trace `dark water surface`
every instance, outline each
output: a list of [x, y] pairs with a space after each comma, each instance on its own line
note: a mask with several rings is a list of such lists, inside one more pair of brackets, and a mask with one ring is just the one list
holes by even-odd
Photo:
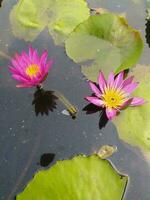
[[[84, 98], [87, 94], [90, 94], [90, 90], [80, 71], [79, 67], [69, 59], [66, 55], [63, 47], [55, 46], [47, 31], [45, 29], [33, 43], [33, 47], [39, 49], [40, 53], [45, 47], [49, 52], [49, 56], [53, 58], [55, 62], [44, 85], [45, 90], [57, 90], [64, 94], [73, 104], [77, 106], [79, 111], [75, 120], [64, 114], [65, 108], [58, 100], [52, 105], [58, 107], [48, 114], [50, 115], [36, 116], [34, 105], [32, 105], [35, 89], [17, 89], [15, 86], [15, 81], [11, 79], [8, 69], [9, 61], [1, 57], [0, 60], [0, 200], [4, 200], [13, 199], [16, 194], [21, 191], [32, 177], [35, 172], [45, 166], [49, 163], [53, 164], [57, 159], [66, 159], [80, 153], [89, 154], [103, 145], [109, 144], [118, 146], [118, 151], [110, 159], [116, 168], [121, 172], [130, 176], [130, 182], [124, 200], [150, 200], [150, 166], [144, 159], [142, 155], [138, 149], [129, 146], [119, 139], [115, 126], [110, 121], [103, 129], [99, 130], [99, 114], [86, 115], [82, 110], [87, 104]], [[137, 29], [141, 30], [144, 41], [145, 40], [146, 4], [141, 0], [141, 3], [135, 4], [130, 0], [89, 0], [90, 7], [104, 7], [112, 11], [125, 13], [130, 25]], [[28, 50], [28, 43], [14, 37], [11, 31], [9, 23], [9, 11], [16, 2], [15, 0], [4, 1], [4, 3], [0, 9], [0, 50], [12, 56], [17, 51]], [[145, 41], [145, 47], [139, 63], [146, 64], [150, 64], [150, 50]], [[40, 166], [41, 162], [45, 164]]]

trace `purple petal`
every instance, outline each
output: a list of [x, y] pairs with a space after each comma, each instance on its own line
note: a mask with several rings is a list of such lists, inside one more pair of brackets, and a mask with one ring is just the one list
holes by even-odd
[[108, 108], [106, 108], [106, 114], [108, 119], [111, 120], [117, 115], [117, 110]]
[[123, 81], [122, 87], [124, 87], [130, 84], [133, 80], [134, 76], [132, 76], [128, 78]]
[[113, 86], [114, 82], [114, 76], [115, 76], [113, 72], [112, 71], [109, 75], [108, 80], [108, 82], [107, 82], [109, 86]]
[[141, 105], [147, 102], [142, 98], [135, 97], [133, 98], [132, 99], [132, 100], [130, 104], [132, 106], [136, 106]]
[[100, 71], [98, 79], [99, 86], [102, 92], [104, 92], [105, 88], [105, 87], [107, 83], [104, 76], [102, 72]]
[[123, 71], [119, 73], [116, 78], [114, 82], [114, 84], [115, 88], [116, 88], [120, 87], [123, 81], [124, 73], [124, 71]]
[[137, 87], [138, 85], [138, 83], [133, 83], [129, 84], [124, 87], [123, 88], [124, 91], [128, 94], [132, 93]]
[[128, 98], [120, 107], [120, 109], [124, 109], [125, 108], [131, 104], [132, 98]]
[[95, 84], [90, 81], [89, 80], [89, 84], [91, 88], [91, 89], [95, 94], [98, 98], [99, 97], [101, 96], [101, 92], [100, 91]]
[[96, 97], [86, 97], [85, 99], [89, 101], [91, 103], [95, 105], [100, 107], [103, 106], [104, 102], [98, 98]]

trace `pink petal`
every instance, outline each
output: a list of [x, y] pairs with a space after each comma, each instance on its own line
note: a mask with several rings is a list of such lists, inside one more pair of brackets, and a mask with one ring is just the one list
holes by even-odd
[[21, 76], [16, 74], [12, 74], [12, 77], [18, 81], [24, 82], [28, 82], [29, 81], [25, 78]]
[[98, 98], [96, 97], [86, 97], [85, 99], [89, 101], [91, 103], [95, 105], [100, 107], [103, 106], [104, 102]]
[[52, 65], [54, 62], [52, 59], [48, 61], [45, 68], [46, 70], [46, 72], [50, 71], [48, 70], [51, 69]]
[[37, 50], [34, 49], [33, 54], [32, 60], [34, 63], [38, 63], [39, 62], [39, 58]]
[[122, 87], [124, 87], [131, 83], [133, 80], [134, 76], [132, 76], [128, 78], [123, 81]]
[[22, 68], [26, 68], [28, 65], [33, 64], [33, 61], [31, 60], [30, 59], [26, 53], [27, 52], [22, 52], [22, 57], [21, 57], [19, 61], [18, 59], [19, 65], [20, 66], [21, 64]]
[[9, 71], [13, 74], [15, 74], [20, 75], [20, 71], [19, 73], [18, 69], [15, 68], [10, 66], [9, 69]]
[[41, 64], [45, 65], [47, 59], [48, 53], [46, 49], [41, 56], [40, 61]]
[[134, 99], [133, 97], [130, 105], [132, 106], [136, 106], [141, 105], [147, 102], [142, 98], [134, 97]]
[[108, 119], [111, 120], [117, 115], [117, 110], [113, 109], [106, 108], [106, 114]]
[[[16, 54], [15, 56], [12, 60], [12, 66], [9, 67], [9, 69], [11, 73], [13, 78], [20, 82], [21, 83], [16, 86], [19, 87], [31, 87], [36, 86], [40, 83], [44, 81], [47, 76], [50, 67], [51, 67], [53, 60], [51, 60], [48, 62], [47, 63], [47, 58], [48, 54], [46, 50], [42, 53], [41, 58], [38, 54], [37, 50], [33, 48], [30, 45], [29, 49], [28, 54], [24, 51], [20, 54], [22, 55]], [[40, 66], [40, 70], [38, 74], [35, 75], [37, 76], [28, 76], [26, 72], [26, 68], [30, 65], [33, 65], [31, 64], [36, 64]]]
[[31, 45], [29, 48], [29, 55], [31, 61], [32, 59], [34, 50]]
[[32, 85], [24, 84], [19, 84], [15, 86], [18, 88], [29, 88], [34, 87]]
[[104, 74], [100, 71], [98, 79], [99, 86], [102, 92], [104, 92], [105, 88], [105, 87], [107, 83], [105, 79]]
[[131, 104], [132, 98], [128, 98], [120, 107], [120, 109], [124, 109], [125, 108]]
[[90, 81], [89, 80], [89, 84], [91, 88], [91, 89], [95, 94], [98, 98], [99, 97], [101, 96], [101, 92], [100, 91], [95, 84]]
[[132, 93], [136, 88], [137, 88], [138, 84], [139, 83], [132, 83], [127, 85], [122, 89], [128, 94]]
[[115, 76], [113, 72], [112, 71], [109, 75], [108, 80], [108, 82], [107, 82], [109, 86], [112, 86], [114, 83], [114, 76]]
[[116, 88], [120, 87], [123, 81], [124, 73], [124, 71], [123, 71], [119, 73], [116, 78], [114, 82], [114, 84], [115, 88]]
[[13, 66], [17, 68], [19, 65], [19, 64], [15, 58], [14, 57], [11, 61]]
[[18, 62], [21, 58], [21, 57], [17, 52], [14, 57], [14, 59]]

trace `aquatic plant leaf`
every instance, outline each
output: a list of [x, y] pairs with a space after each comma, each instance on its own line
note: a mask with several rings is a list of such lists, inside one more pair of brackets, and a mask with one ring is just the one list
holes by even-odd
[[66, 51], [67, 55], [77, 63], [82, 64], [82, 72], [88, 79], [96, 82], [98, 73], [100, 69], [107, 75], [109, 71], [114, 71], [118, 73], [123, 70], [127, 69], [133, 66], [137, 61], [141, 54], [143, 47], [143, 42], [141, 38], [140, 33], [129, 26], [123, 16], [118, 15], [110, 13], [106, 13], [99, 15], [91, 16], [85, 21], [81, 24], [72, 32], [68, 38], [65, 43]]
[[147, 19], [150, 20], [150, 8], [148, 8], [147, 11]]
[[0, 0], [0, 8], [2, 4], [2, 2], [3, 0]]
[[134, 75], [136, 80], [139, 82], [139, 86], [133, 94], [135, 95], [133, 96], [138, 96], [143, 98], [148, 101], [147, 103], [141, 106], [135, 107], [129, 107], [122, 112], [120, 114], [113, 122], [114, 122], [117, 128], [118, 132], [120, 138], [129, 144], [135, 146], [139, 147], [143, 152], [144, 154], [149, 152], [150, 154], [150, 83], [150, 67], [146, 66], [142, 66], [138, 65], [136, 68], [134, 68], [130, 75]]
[[134, 2], [132, 3], [139, 4], [143, 3], [143, 0], [131, 0]]
[[79, 155], [70, 160], [59, 161], [53, 166], [47, 170], [43, 170], [38, 172], [33, 179], [27, 186], [24, 191], [17, 196], [17, 200], [28, 200], [26, 199], [35, 200], [39, 199], [48, 200], [82, 200], [93, 200], [93, 198], [96, 200], [111, 200], [109, 199], [121, 200], [128, 180], [127, 176], [120, 175], [114, 170], [109, 161], [100, 159], [97, 155], [93, 155], [87, 157], [83, 155]]
[[15, 36], [21, 39], [23, 39], [27, 41], [33, 41], [40, 33], [45, 27], [47, 24], [49, 20], [48, 12], [50, 7], [52, 3], [50, 0], [43, 0], [42, 2], [37, 0], [19, 0], [18, 2], [13, 8], [10, 13], [10, 20], [13, 33]]
[[56, 44], [57, 44], [63, 43], [67, 36], [77, 25], [85, 20], [89, 17], [90, 13], [89, 9], [85, 0], [71, 0], [73, 1], [67, 0], [43, 0], [42, 2], [38, 0], [20, 0], [13, 8], [10, 14], [10, 18], [12, 29], [13, 32], [16, 37], [23, 39], [27, 41], [33, 41], [40, 33], [45, 27], [48, 27], [49, 31], [53, 38]]
[[51, 9], [52, 13], [52, 14], [50, 17], [50, 21], [48, 25], [49, 31], [53, 38], [55, 42], [55, 44], [60, 44], [64, 42], [67, 37], [73, 30], [76, 26], [85, 20], [90, 16], [90, 11], [85, 0], [61, 0], [56, 0]]

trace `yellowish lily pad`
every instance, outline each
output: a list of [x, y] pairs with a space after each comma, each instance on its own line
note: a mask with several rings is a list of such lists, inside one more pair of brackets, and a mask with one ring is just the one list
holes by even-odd
[[27, 186], [24, 191], [17, 196], [17, 200], [51, 200], [95, 200], [121, 200], [123, 196], [127, 183], [129, 177], [122, 175], [118, 174], [109, 162], [110, 161], [100, 159], [97, 155], [93, 155], [87, 157], [83, 155], [79, 155], [70, 160], [59, 161], [53, 166], [47, 170], [42, 170], [37, 173], [33, 179]]
[[45, 0], [41, 1], [37, 0], [19, 0], [18, 2], [13, 8], [10, 14], [10, 18], [12, 29], [13, 32], [15, 36], [21, 39], [23, 39], [27, 41], [33, 41], [40, 33], [45, 27], [48, 27], [49, 31], [53, 38], [56, 44], [62, 44], [66, 38], [68, 34], [70, 34], [75, 27], [80, 23], [87, 19], [89, 17], [90, 13], [89, 9], [85, 0], [71, 0], [73, 1], [67, 0]]
[[148, 101], [148, 102], [141, 106], [134, 107], [130, 107], [121, 112], [119, 116], [114, 119], [114, 122], [117, 128], [119, 136], [122, 140], [133, 146], [136, 146], [140, 148], [144, 154], [150, 154], [150, 67], [148, 66], [143, 66], [139, 65], [128, 75], [133, 75], [135, 76], [135, 80], [139, 82], [139, 86], [133, 94], [135, 96], [141, 97]]

